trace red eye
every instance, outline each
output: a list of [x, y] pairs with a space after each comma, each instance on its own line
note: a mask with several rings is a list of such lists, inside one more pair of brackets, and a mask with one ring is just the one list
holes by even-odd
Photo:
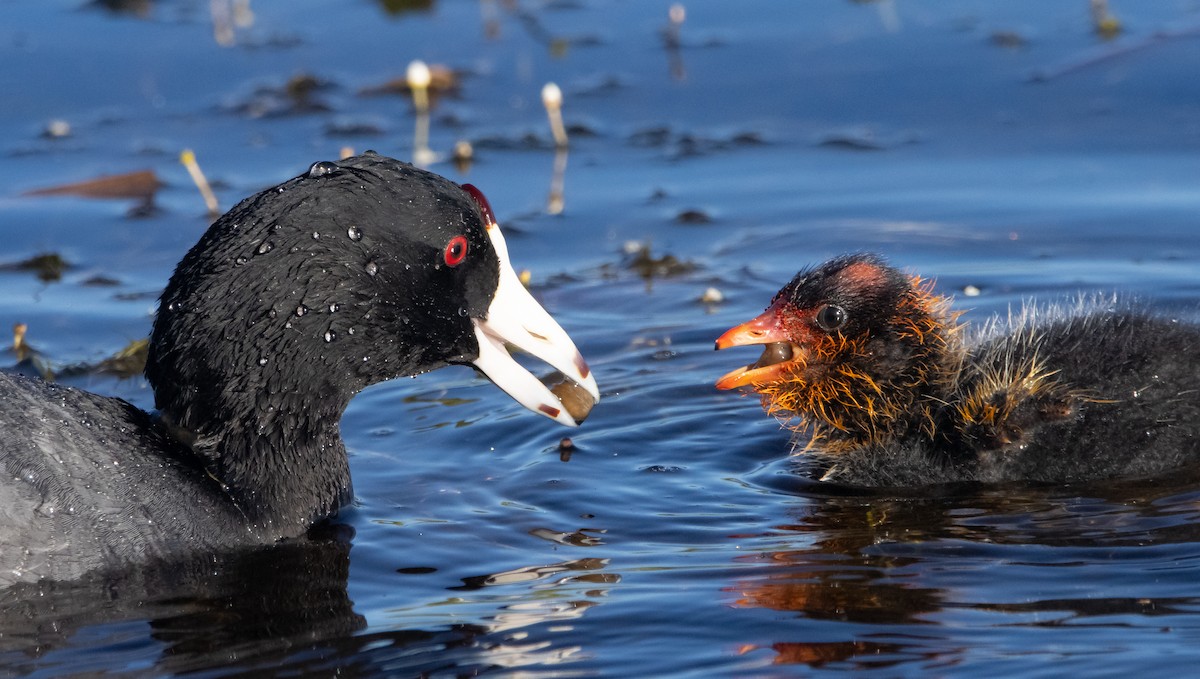
[[468, 249], [468, 242], [465, 236], [460, 235], [451, 239], [446, 246], [444, 252], [444, 260], [447, 265], [451, 267], [456, 267], [464, 261], [467, 255]]
[[481, 191], [471, 184], [464, 184], [460, 187], [468, 193], [477, 205], [482, 215], [485, 227], [489, 229], [497, 223], [493, 212], [488, 201]]

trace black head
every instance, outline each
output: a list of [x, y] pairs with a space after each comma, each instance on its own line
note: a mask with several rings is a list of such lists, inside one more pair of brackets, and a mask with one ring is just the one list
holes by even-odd
[[297, 394], [332, 402], [338, 413], [352, 394], [374, 382], [473, 360], [479, 351], [472, 320], [485, 317], [498, 282], [500, 264], [476, 200], [455, 183], [398, 161], [370, 153], [335, 163], [315, 163], [307, 173], [241, 202], [216, 222], [182, 260], [162, 296], [152, 335], [146, 374], [155, 391], [157, 406], [180, 426], [201, 434], [230, 415], [231, 401]]
[[812, 268], [803, 269], [775, 294], [766, 310], [759, 316], [730, 330], [717, 340], [717, 349], [752, 344], [767, 344], [767, 351], [757, 364], [724, 376], [717, 386], [724, 389], [751, 384], [759, 385], [803, 377], [800, 373], [823, 371], [831, 364], [846, 361], [872, 351], [878, 354], [889, 354], [888, 347], [897, 337], [898, 326], [904, 326], [913, 314], [927, 316], [927, 310], [914, 305], [918, 289], [912, 280], [875, 255], [855, 254], [839, 257]]
[[895, 434], [923, 415], [912, 412], [912, 404], [942, 388], [948, 374], [956, 368], [947, 338], [954, 333], [953, 317], [945, 314], [945, 299], [935, 296], [918, 279], [907, 276], [872, 254], [855, 254], [836, 258], [816, 267], [802, 270], [774, 296], [767, 310], [754, 319], [730, 329], [717, 340], [717, 349], [746, 345], [766, 345], [758, 362], [728, 373], [716, 383], [722, 390], [749, 385], [759, 392], [768, 411], [786, 417], [800, 417], [802, 427], [813, 427], [822, 438], [864, 441]]
[[818, 266], [802, 270], [773, 297], [771, 306], [789, 309], [790, 315], [810, 326], [814, 333], [838, 334], [848, 337], [861, 337], [882, 332], [892, 324], [893, 318], [912, 294], [914, 288], [912, 279], [873, 254], [860, 253], [837, 257]]
[[[163, 295], [152, 333], [146, 372], [167, 425], [196, 453], [212, 477], [220, 481], [245, 514], [273, 536], [292, 535], [344, 503], [351, 493], [348, 465], [337, 422], [353, 394], [373, 383], [432, 370], [453, 363], [472, 363], [524, 406], [567, 425], [576, 425], [599, 397], [594, 378], [571, 340], [516, 279], [502, 234], [480, 192], [401, 162], [369, 153], [342, 161], [316, 163], [304, 174], [241, 202], [212, 226], [180, 262]], [[570, 407], [507, 353], [511, 342], [558, 368], [570, 381], [560, 392], [579, 396]]]

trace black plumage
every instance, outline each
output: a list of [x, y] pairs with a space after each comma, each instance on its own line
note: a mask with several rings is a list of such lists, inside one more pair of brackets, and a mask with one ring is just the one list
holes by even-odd
[[522, 404], [565, 424], [577, 423], [550, 391], [508, 356], [504, 342], [516, 343], [563, 371], [582, 391], [597, 399], [595, 382], [572, 342], [517, 281], [490, 209], [477, 190], [370, 152], [338, 163], [318, 162], [304, 174], [242, 201], [214, 224], [181, 261], [163, 293], [152, 332], [146, 372], [159, 413], [150, 415], [123, 401], [16, 375], [0, 374], [0, 584], [44, 578], [69, 579], [102, 567], [178, 553], [268, 542], [303, 534], [312, 523], [332, 514], [351, 498], [350, 468], [337, 424], [352, 396], [370, 384], [454, 364], [474, 364]]
[[995, 319], [973, 334], [960, 325], [946, 298], [934, 294], [928, 282], [904, 275], [874, 255], [850, 255], [800, 273], [777, 294], [764, 314], [723, 334], [716, 347], [765, 344], [763, 360], [727, 374], [717, 383], [720, 388], [750, 386], [761, 395], [765, 409], [792, 424], [823, 479], [862, 486], [908, 486], [957, 481], [1058, 483], [1160, 476], [1200, 461], [1200, 393], [1195, 386], [1200, 367], [1200, 328], [1110, 299], [1095, 298], [1058, 306], [1029, 306], [1005, 319]]

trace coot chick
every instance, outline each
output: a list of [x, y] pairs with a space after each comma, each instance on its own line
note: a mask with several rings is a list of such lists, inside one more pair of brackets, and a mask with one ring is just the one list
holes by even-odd
[[946, 297], [935, 295], [931, 283], [902, 273], [875, 255], [861, 254], [840, 257], [799, 273], [777, 293], [763, 314], [722, 334], [715, 348], [765, 344], [760, 361], [726, 374], [716, 383], [719, 390], [747, 386], [759, 394], [766, 411], [790, 423], [823, 479], [852, 485], [901, 487], [956, 481], [1061, 483], [1163, 475], [1200, 459], [1200, 329], [1111, 300], [1083, 300], [1072, 306], [1025, 309], [968, 334]]
[[505, 343], [516, 345], [558, 369], [594, 402], [599, 399], [595, 380], [570, 338], [521, 285], [509, 261], [504, 239], [481, 192], [395, 160], [370, 153], [338, 162], [317, 162], [304, 174], [243, 201], [214, 223], [182, 260], [161, 296], [145, 370], [159, 413], [151, 415], [121, 400], [11, 374], [0, 374], [0, 585], [45, 578], [66, 579], [126, 562], [261, 543], [302, 535], [315, 522], [331, 515], [352, 498], [347, 454], [339, 435], [339, 419], [354, 394], [375, 382], [427, 372], [451, 364], [473, 365], [523, 405], [568, 426], [577, 422], [555, 395], [510, 356]]

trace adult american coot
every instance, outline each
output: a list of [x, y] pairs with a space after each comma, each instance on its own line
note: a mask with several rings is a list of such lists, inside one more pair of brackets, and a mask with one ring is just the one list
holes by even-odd
[[825, 479], [865, 486], [908, 486], [951, 481], [1024, 481], [1065, 482], [1163, 475], [1200, 459], [1200, 329], [1110, 300], [1083, 301], [1071, 307], [1029, 308], [968, 337], [945, 299], [919, 278], [907, 276], [874, 255], [851, 255], [802, 271], [777, 293], [763, 314], [722, 334], [715, 348], [765, 344], [760, 360], [723, 376], [716, 384], [720, 390], [748, 386], [759, 394], [767, 412], [791, 421]]
[[[338, 163], [317, 162], [305, 174], [244, 200], [217, 221], [181, 261], [162, 295], [152, 334], [146, 371], [159, 413], [146, 413], [124, 401], [13, 374], [0, 374], [0, 585], [45, 578], [70, 579], [96, 569], [132, 561], [274, 541], [303, 534], [312, 523], [330, 515], [352, 498], [348, 461], [337, 424], [352, 395], [371, 384], [452, 364], [472, 364], [523, 405], [566, 425], [574, 425], [599, 397], [594, 376], [568, 336], [520, 284], [509, 262], [505, 243], [488, 205], [478, 190], [369, 152]], [[575, 417], [547, 387], [510, 357], [505, 343], [518, 346], [555, 367], [572, 381]]]

